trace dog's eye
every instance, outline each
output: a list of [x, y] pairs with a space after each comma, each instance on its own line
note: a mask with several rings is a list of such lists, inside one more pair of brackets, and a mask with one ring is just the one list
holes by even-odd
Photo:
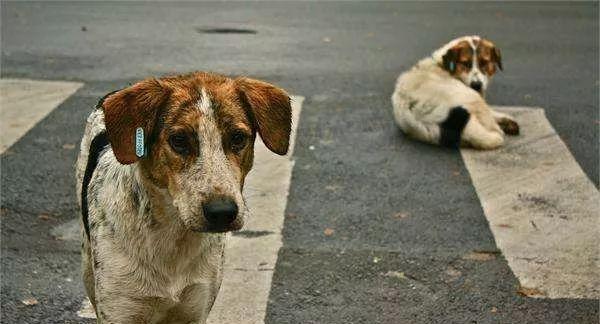
[[236, 131], [231, 135], [230, 140], [230, 146], [232, 151], [237, 153], [241, 151], [246, 145], [248, 136], [244, 133], [240, 131]]
[[186, 135], [182, 134], [174, 134], [169, 136], [169, 144], [174, 151], [180, 154], [188, 154], [189, 152], [189, 143]]

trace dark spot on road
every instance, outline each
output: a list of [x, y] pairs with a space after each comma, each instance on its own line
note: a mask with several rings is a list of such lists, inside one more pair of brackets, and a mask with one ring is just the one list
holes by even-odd
[[233, 232], [232, 236], [240, 236], [246, 238], [253, 238], [260, 237], [268, 235], [275, 233], [271, 231], [256, 231], [244, 230], [246, 231]]
[[567, 219], [564, 210], [560, 208], [554, 201], [541, 196], [537, 196], [531, 195], [524, 193], [518, 193], [517, 197], [522, 204], [527, 208], [534, 209], [540, 211], [544, 213], [544, 216], [552, 218], [556, 216], [560, 217], [562, 219]]
[[257, 31], [255, 30], [243, 28], [198, 28], [198, 27], [194, 29], [199, 33], [212, 34], [257, 34]]
[[517, 198], [523, 202], [528, 202], [534, 204], [532, 205], [541, 206], [553, 206], [546, 198], [542, 197], [519, 193]]

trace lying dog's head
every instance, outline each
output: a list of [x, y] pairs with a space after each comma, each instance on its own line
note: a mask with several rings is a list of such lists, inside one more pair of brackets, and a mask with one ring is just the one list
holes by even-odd
[[487, 88], [489, 81], [496, 72], [497, 67], [502, 71], [502, 61], [500, 51], [491, 41], [475, 36], [466, 36], [454, 40], [442, 47], [441, 60], [442, 67], [449, 73], [479, 93], [483, 94]]
[[[290, 98], [286, 92], [270, 84], [249, 78], [230, 79], [219, 75], [198, 72], [188, 75], [145, 80], [110, 95], [103, 102], [106, 131], [114, 153], [118, 161], [123, 164], [139, 163], [142, 176], [159, 187], [167, 190], [182, 222], [188, 228], [195, 231], [219, 232], [239, 229], [243, 226], [246, 207], [241, 193], [245, 177], [252, 167], [254, 142], [257, 132], [267, 147], [281, 156], [287, 153], [291, 127], [291, 113]], [[136, 150], [136, 132], [144, 134], [144, 144], [141, 152]]]

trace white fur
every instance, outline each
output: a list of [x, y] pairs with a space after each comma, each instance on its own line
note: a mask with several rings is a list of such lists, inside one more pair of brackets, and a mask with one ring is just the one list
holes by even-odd
[[211, 99], [207, 92], [205, 88], [201, 88], [201, 98], [197, 104], [198, 109], [205, 115], [212, 115]]

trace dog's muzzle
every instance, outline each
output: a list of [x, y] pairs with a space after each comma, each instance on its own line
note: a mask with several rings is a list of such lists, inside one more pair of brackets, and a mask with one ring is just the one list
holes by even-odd
[[202, 205], [204, 216], [208, 224], [208, 230], [211, 232], [224, 232], [230, 230], [232, 224], [238, 216], [239, 210], [238, 206], [232, 198], [226, 197], [217, 197], [206, 202]]

